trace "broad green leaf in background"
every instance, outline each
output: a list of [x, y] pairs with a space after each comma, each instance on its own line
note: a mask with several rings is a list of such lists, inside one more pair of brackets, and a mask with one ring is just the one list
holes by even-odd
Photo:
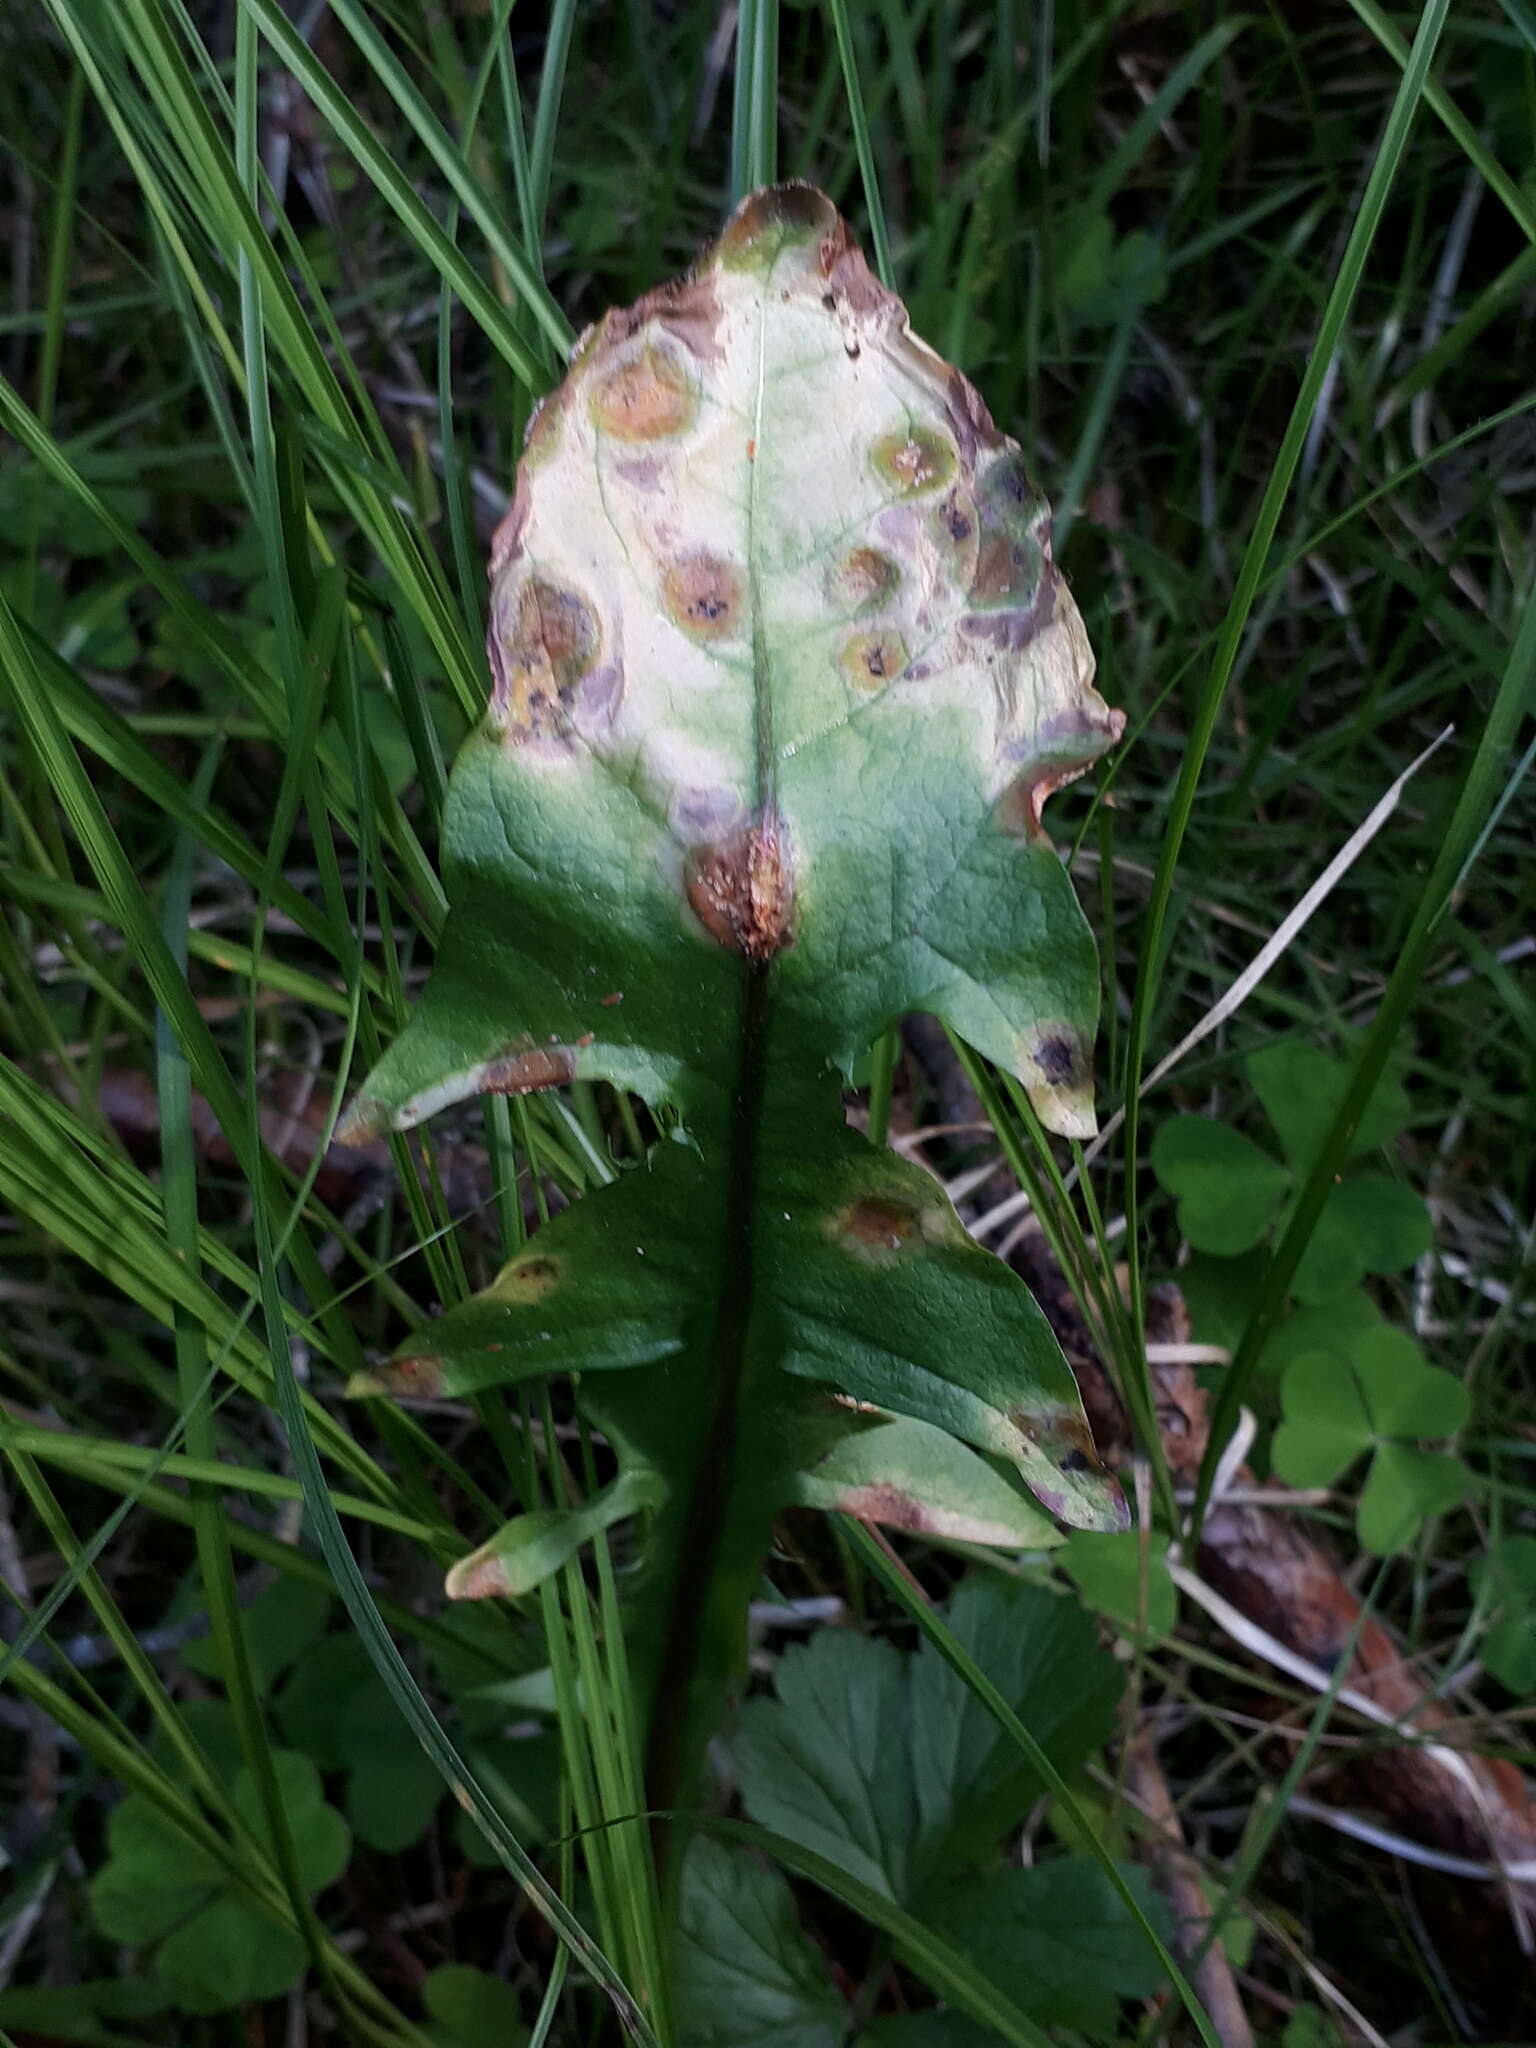
[[1486, 1669], [1513, 1693], [1536, 1693], [1536, 1536], [1518, 1535], [1498, 1541], [1479, 1565], [1474, 1577], [1479, 1597], [1493, 1608], [1493, 1617], [1479, 1648]]
[[[917, 1906], [954, 1871], [987, 1859], [1040, 1794], [1040, 1783], [947, 1663], [927, 1643], [909, 1655], [855, 1632], [828, 1631], [778, 1660], [774, 1697], [754, 1700], [743, 1710], [732, 1750], [745, 1809], [753, 1820], [825, 1857], [898, 1902]], [[980, 1576], [963, 1581], [946, 1611], [949, 1627], [1013, 1706], [1060, 1770], [1071, 1772], [1109, 1735], [1123, 1682], [1113, 1659], [1099, 1646], [1094, 1625], [1073, 1600], [1033, 1586]]]
[[[1114, 2032], [1119, 1999], [1153, 1993], [1163, 1983], [1159, 1962], [1102, 1870], [1086, 1857], [1055, 1857], [1027, 1869], [996, 1870], [934, 1890], [924, 1914], [960, 1948], [985, 1966], [989, 1978], [1023, 2010], [1044, 2024], [1080, 2028], [1100, 2039]], [[1168, 1920], [1144, 1870], [1128, 1864], [1121, 1870], [1149, 1917], [1166, 1934]]]
[[443, 2048], [520, 2048], [529, 2033], [522, 2021], [520, 1997], [510, 1985], [480, 1969], [464, 1964], [448, 1963], [429, 1970], [422, 1984], [422, 2003], [431, 2021], [431, 2037]]
[[[657, 1483], [645, 1597], [632, 1651], [642, 1703], [667, 1701], [651, 1723], [651, 1797], [676, 1807], [743, 1650], [744, 1613], [775, 1509], [798, 1500], [936, 1534], [998, 1541], [999, 1515], [965, 1510], [967, 1468], [978, 1499], [1008, 1487], [1005, 1541], [1051, 1542], [1050, 1516], [1090, 1529], [1122, 1525], [1124, 1504], [1097, 1463], [1071, 1376], [1044, 1318], [1018, 1276], [974, 1245], [926, 1174], [847, 1129], [839, 1089], [871, 1042], [907, 1010], [930, 1010], [1023, 1083], [1048, 1128], [1079, 1136], [1094, 1128], [1090, 1064], [1099, 983], [1090, 933], [1039, 817], [1047, 795], [1111, 746], [1124, 721], [1095, 694], [1083, 626], [1050, 556], [1048, 511], [973, 388], [918, 341], [820, 193], [792, 185], [753, 195], [687, 278], [598, 323], [531, 425], [512, 509], [492, 553], [490, 717], [459, 755], [443, 828], [449, 919], [423, 1001], [352, 1107], [353, 1136], [408, 1127], [462, 1097], [599, 1079], [643, 1097], [668, 1130], [645, 1163], [556, 1219], [477, 1300], [448, 1314], [355, 1392], [455, 1393], [579, 1370], [584, 1408], [619, 1454], [622, 1475]], [[498, 1590], [493, 1549], [469, 1589]]]
[[1468, 1490], [1469, 1476], [1461, 1461], [1448, 1453], [1422, 1448], [1422, 1441], [1451, 1435], [1465, 1425], [1471, 1404], [1464, 1383], [1425, 1362], [1416, 1344], [1405, 1334], [1384, 1325], [1362, 1334], [1351, 1347], [1347, 1360], [1317, 1350], [1293, 1357], [1282, 1380], [1283, 1419], [1271, 1447], [1275, 1471], [1289, 1483], [1301, 1487], [1331, 1487], [1364, 1453], [1373, 1457], [1358, 1509], [1357, 1526], [1362, 1544], [1378, 1556], [1403, 1548], [1426, 1516], [1457, 1506]]
[[823, 1958], [800, 1927], [793, 1895], [784, 1877], [752, 1853], [701, 1837], [692, 1842], [685, 1867], [681, 1894], [678, 2002], [681, 2039], [690, 2048], [839, 2048], [846, 2031], [848, 2012], [832, 1983]]
[[1114, 1533], [1074, 1532], [1059, 1554], [1059, 1563], [1088, 1606], [1109, 1618], [1121, 1633], [1135, 1640], [1158, 1642], [1173, 1632], [1177, 1619], [1177, 1595], [1167, 1564], [1167, 1534], [1134, 1530]]

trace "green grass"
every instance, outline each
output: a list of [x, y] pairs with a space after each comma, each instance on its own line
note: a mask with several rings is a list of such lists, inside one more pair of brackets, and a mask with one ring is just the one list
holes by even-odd
[[[1103, 787], [1056, 800], [1105, 960], [1100, 1106], [1125, 1122], [1082, 1177], [1042, 1139], [1020, 1090], [970, 1062], [998, 1156], [1028, 1188], [1117, 1372], [1165, 1522], [1178, 1518], [1141, 1345], [1146, 1288], [1180, 1261], [1172, 1206], [1145, 1164], [1159, 1121], [1195, 1109], [1261, 1133], [1241, 1061], [1288, 1035], [1346, 1052], [1355, 1078], [1288, 1228], [1245, 1277], [1204, 1485], [1241, 1407], [1278, 1412], [1262, 1354], [1374, 1076], [1400, 1070], [1413, 1107], [1393, 1168], [1433, 1200], [1437, 1256], [1375, 1297], [1472, 1389], [1471, 1497], [1383, 1570], [1376, 1599], [1433, 1679], [1463, 1669], [1487, 1619], [1471, 1570], [1490, 1540], [1533, 1526], [1529, 1293], [1536, 1016], [1529, 990], [1533, 584], [1536, 27], [1524, 5], [1323, 12], [744, 3], [737, 51], [709, 8], [337, 1], [312, 24], [271, 0], [47, 0], [8, 26], [1, 104], [12, 285], [0, 318], [0, 899], [0, 1153], [4, 1518], [22, 1574], [4, 1656], [16, 1881], [0, 1948], [11, 1986], [96, 1981], [120, 1965], [85, 1900], [118, 1789], [137, 1790], [309, 1949], [311, 2038], [425, 2042], [422, 1972], [450, 1960], [503, 1971], [536, 2038], [592, 2038], [604, 1990], [643, 2038], [674, 2039], [617, 1614], [622, 1546], [495, 1618], [442, 1608], [435, 1573], [505, 1510], [587, 1488], [595, 1465], [568, 1405], [361, 1416], [338, 1399], [346, 1375], [486, 1273], [551, 1200], [578, 1196], [640, 1142], [632, 1108], [590, 1091], [451, 1120], [346, 1183], [276, 1141], [305, 1103], [324, 1129], [419, 988], [444, 909], [434, 865], [445, 763], [484, 698], [482, 562], [526, 421], [583, 324], [682, 267], [735, 194], [773, 175], [814, 177], [850, 214], [923, 335], [971, 374], [1057, 504], [1058, 544], [1129, 737]], [[1432, 2009], [1448, 2038], [1519, 2038], [1519, 2001], [1450, 1950], [1462, 1897], [1403, 1900], [1382, 1858], [1272, 1805], [1255, 1835], [1238, 1820], [1286, 1769], [1246, 1731], [1257, 1700], [1322, 1712], [1193, 1614], [1132, 1662], [1136, 1701], [1175, 1730], [1165, 1760], [1216, 1891], [1257, 1922], [1255, 2021], [1320, 1997], [1297, 1952], [1385, 2032]], [[272, 1758], [293, 1738], [248, 1617], [270, 1583], [335, 1589], [328, 1630], [353, 1636], [475, 1826], [442, 1807], [404, 1849], [361, 1847], [342, 1886], [308, 1892]], [[1143, 1097], [1137, 1083], [1212, 1005], [1408, 761], [1447, 723], [1455, 734], [1246, 1005]], [[882, 1552], [788, 1544], [772, 1567], [780, 1598], [837, 1593], [874, 1625], [907, 1626]], [[848, 1887], [804, 1912], [830, 1945], [911, 1938]], [[565, 1764], [546, 1805], [504, 1731], [548, 1708]], [[931, 1113], [891, 1043], [872, 1061], [873, 1128]], [[223, 2041], [227, 2018], [96, 2018], [97, 2039]], [[255, 1802], [236, 1803], [199, 1715], [223, 1700]], [[144, 1645], [192, 1616], [210, 1639], [210, 1676]], [[1468, 1695], [1466, 1739], [1532, 1763], [1520, 1720], [1490, 1731]], [[964, 2001], [966, 1964], [934, 1937], [927, 1983]], [[1109, 1781], [1092, 1789], [1104, 1844], [1132, 1826]], [[937, 1593], [955, 1561], [912, 1544], [905, 1561]], [[1136, 2023], [1196, 2038], [1179, 2002]], [[1004, 2039], [1033, 2028], [983, 1985]], [[1335, 1706], [1318, 1739], [1368, 1736]], [[1317, 1511], [1348, 1540], [1348, 1498]]]

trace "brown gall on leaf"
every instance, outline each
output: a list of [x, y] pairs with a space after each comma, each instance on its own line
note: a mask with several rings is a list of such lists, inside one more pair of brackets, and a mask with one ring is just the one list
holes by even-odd
[[939, 1246], [963, 1241], [963, 1231], [946, 1204], [914, 1202], [898, 1195], [869, 1194], [836, 1211], [827, 1221], [826, 1230], [837, 1244], [860, 1259], [878, 1265], [890, 1265], [900, 1258]]
[[793, 942], [794, 881], [791, 854], [786, 831], [777, 816], [767, 815], [738, 830], [725, 840], [693, 849], [685, 862], [685, 897], [701, 925], [719, 945], [761, 966]]
[[436, 1398], [442, 1389], [442, 1360], [429, 1355], [394, 1357], [380, 1363], [377, 1367], [355, 1374], [348, 1380], [345, 1391], [349, 1399], [387, 1396], [391, 1398]]

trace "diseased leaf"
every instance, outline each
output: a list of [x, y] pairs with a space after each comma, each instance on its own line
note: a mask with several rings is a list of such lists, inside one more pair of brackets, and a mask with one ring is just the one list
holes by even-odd
[[[676, 1140], [544, 1229], [479, 1299], [450, 1313], [355, 1392], [456, 1392], [579, 1370], [584, 1408], [620, 1454], [621, 1483], [659, 1498], [634, 1660], [643, 1699], [667, 1701], [653, 1721], [652, 1790], [669, 1807], [743, 1649], [743, 1616], [775, 1509], [816, 1502], [933, 1533], [1035, 1543], [1042, 1525], [977, 1472], [975, 1516], [964, 1516], [964, 1452], [1013, 1472], [1045, 1511], [1081, 1528], [1122, 1526], [1123, 1502], [1096, 1462], [1072, 1378], [1044, 1318], [1016, 1274], [972, 1243], [929, 1176], [846, 1128], [839, 1088], [874, 1037], [906, 1010], [930, 1010], [1023, 1081], [1047, 1127], [1081, 1137], [1094, 1128], [1090, 1068], [1098, 982], [1091, 936], [1039, 817], [1045, 798], [1111, 745], [1124, 722], [1096, 696], [1083, 626], [1050, 556], [1048, 510], [972, 387], [916, 339], [821, 194], [796, 185], [754, 195], [691, 274], [592, 328], [530, 430], [512, 509], [492, 553], [489, 718], [459, 756], [445, 814], [443, 863], [451, 911], [426, 995], [352, 1108], [352, 1135], [406, 1127], [462, 1097], [602, 1078], [666, 1111]], [[512, 1534], [496, 1558], [564, 1539], [544, 1525]], [[513, 1582], [470, 1566], [461, 1593]], [[917, 1426], [874, 1442], [881, 1419]]]
[[839, 2048], [847, 2028], [848, 2011], [831, 1983], [824, 1961], [801, 1930], [791, 1890], [781, 1874], [750, 1854], [700, 1836], [690, 1844], [681, 1890], [678, 1973], [679, 2033], [683, 2048]]

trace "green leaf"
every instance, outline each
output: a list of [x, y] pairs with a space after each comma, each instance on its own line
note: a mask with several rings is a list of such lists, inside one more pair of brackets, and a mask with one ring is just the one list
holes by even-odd
[[[279, 1674], [293, 1664], [324, 1629], [332, 1599], [323, 1586], [284, 1576], [262, 1591], [243, 1611], [244, 1634], [254, 1682], [261, 1693], [266, 1694]], [[206, 1677], [222, 1676], [211, 1637], [190, 1644], [182, 1657], [187, 1666]]]
[[1198, 1116], [1176, 1116], [1159, 1128], [1151, 1148], [1151, 1164], [1160, 1184], [1178, 1199], [1178, 1227], [1195, 1249], [1228, 1257], [1247, 1251], [1262, 1240], [1280, 1207], [1291, 1180], [1287, 1169], [1247, 1138], [1223, 1124]]
[[1516, 1535], [1497, 1542], [1476, 1568], [1475, 1581], [1480, 1598], [1494, 1606], [1495, 1618], [1482, 1639], [1481, 1654], [1487, 1670], [1513, 1693], [1536, 1692], [1536, 1536]]
[[804, 1647], [787, 1649], [775, 1669], [775, 1698], [750, 1702], [731, 1745], [745, 1808], [754, 1820], [805, 1845], [896, 1900], [907, 1895], [909, 1855], [917, 1823], [909, 1736], [907, 1658], [887, 1644], [845, 1631], [825, 1630]]
[[225, 1876], [222, 1866], [171, 1826], [147, 1797], [132, 1794], [114, 1807], [107, 1826], [108, 1858], [90, 1882], [89, 1895], [93, 1915], [102, 1932], [114, 1940], [135, 1945], [158, 1938], [197, 1911], [223, 1887]]
[[1364, 1548], [1379, 1556], [1388, 1556], [1405, 1547], [1413, 1538], [1424, 1519], [1459, 1506], [1470, 1490], [1471, 1476], [1460, 1460], [1448, 1453], [1425, 1450], [1390, 1441], [1378, 1447], [1357, 1508], [1357, 1529]]
[[1061, 1552], [1061, 1566], [1087, 1604], [1136, 1639], [1154, 1644], [1173, 1632], [1177, 1618], [1177, 1594], [1166, 1563], [1168, 1537], [1154, 1533], [1147, 1543], [1139, 1530], [1116, 1533], [1073, 1532]]
[[[345, 1867], [350, 1853], [350, 1834], [340, 1814], [326, 1803], [319, 1773], [311, 1759], [296, 1750], [274, 1750], [271, 1761], [303, 1884], [312, 1893], [335, 1881]], [[233, 1797], [236, 1808], [256, 1833], [265, 1833], [265, 1819], [259, 1787], [249, 1771], [242, 1771], [235, 1781]]]
[[1364, 1175], [1338, 1185], [1330, 1194], [1295, 1274], [1293, 1288], [1298, 1300], [1316, 1306], [1354, 1289], [1366, 1274], [1389, 1274], [1405, 1268], [1433, 1246], [1433, 1227], [1426, 1204], [1414, 1190], [1383, 1175]]
[[683, 2048], [839, 2048], [847, 2028], [847, 2009], [831, 1983], [824, 1961], [801, 1930], [792, 1894], [783, 1876], [750, 1853], [699, 1836], [689, 1846], [681, 1890], [678, 1971], [679, 2032]]
[[[1056, 1857], [1027, 1869], [1003, 1870], [935, 1888], [922, 1902], [921, 1915], [984, 1966], [990, 1979], [1025, 2012], [1047, 2025], [1076, 2027], [1101, 2036], [1114, 2029], [1119, 1998], [1152, 1994], [1163, 1985], [1160, 1962], [1102, 1870], [1085, 1858]], [[1126, 1864], [1121, 1872], [1164, 1939], [1170, 1930], [1166, 1913], [1142, 1868]]]
[[1426, 1516], [1448, 1510], [1465, 1498], [1471, 1477], [1457, 1458], [1401, 1440], [1450, 1435], [1464, 1426], [1471, 1408], [1465, 1384], [1426, 1363], [1411, 1337], [1379, 1324], [1355, 1339], [1346, 1358], [1323, 1352], [1301, 1353], [1287, 1367], [1282, 1386], [1284, 1419], [1273, 1440], [1272, 1459], [1276, 1472], [1291, 1484], [1306, 1487], [1331, 1486], [1364, 1451], [1373, 1450], [1373, 1461], [1358, 1503], [1357, 1526], [1361, 1542], [1376, 1555], [1388, 1555], [1406, 1545]]
[[[1123, 1687], [1122, 1672], [1100, 1644], [1094, 1623], [1073, 1600], [1035, 1586], [979, 1575], [963, 1581], [946, 1609], [950, 1631], [1026, 1726], [1057, 1771], [1070, 1775], [1110, 1735]], [[912, 1746], [920, 1813], [922, 1869], [929, 1876], [974, 1862], [1020, 1819], [1043, 1789], [1039, 1778], [965, 1683], [927, 1640], [918, 1651], [911, 1681]]]
[[234, 1898], [223, 1898], [208, 1906], [169, 1937], [156, 1952], [153, 1974], [179, 2007], [192, 2013], [212, 2013], [260, 2003], [290, 1990], [303, 1976], [308, 1962], [304, 1944], [296, 1934]]
[[1328, 1353], [1306, 1352], [1292, 1359], [1281, 1386], [1284, 1418], [1273, 1439], [1272, 1458], [1275, 1469], [1291, 1486], [1310, 1488], [1332, 1485], [1355, 1460], [1375, 1443], [1375, 1434], [1360, 1386], [1349, 1364]]
[[369, 1847], [387, 1853], [400, 1853], [423, 1836], [444, 1796], [444, 1784], [432, 1761], [413, 1743], [396, 1754], [385, 1754], [371, 1765], [357, 1769], [349, 1776], [345, 1796], [345, 1811], [354, 1835]]
[[[1048, 511], [969, 384], [911, 341], [899, 304], [875, 282], [828, 201], [805, 186], [752, 197], [686, 279], [597, 324], [535, 420], [492, 564], [490, 716], [459, 754], [444, 813], [444, 877], [451, 910], [425, 996], [351, 1109], [352, 1138], [409, 1127], [459, 1099], [598, 1079], [645, 1098], [669, 1132], [643, 1165], [556, 1217], [479, 1298], [442, 1316], [355, 1392], [465, 1392], [579, 1371], [583, 1410], [618, 1452], [621, 1475], [652, 1474], [660, 1487], [630, 1654], [645, 1720], [666, 1700], [651, 1796], [674, 1808], [744, 1649], [744, 1615], [777, 1508], [818, 1498], [845, 1505], [838, 1458], [879, 1417], [933, 1429], [1013, 1474], [1043, 1510], [1075, 1527], [1120, 1527], [1124, 1502], [1095, 1460], [1074, 1382], [1047, 1323], [1018, 1276], [971, 1241], [929, 1176], [847, 1128], [840, 1090], [871, 1042], [906, 1010], [930, 1011], [1022, 1082], [1048, 1128], [1079, 1137], [1093, 1130], [1091, 1051], [1099, 989], [1093, 945], [1068, 876], [1039, 825], [1044, 798], [1111, 746], [1124, 722], [1091, 690], [1092, 660], [1076, 609], [1050, 558]], [[908, 1528], [955, 1533], [957, 1469], [908, 1436], [858, 1471], [859, 1512]], [[1003, 1534], [1029, 1542], [1038, 1524], [1004, 1502]], [[546, 1523], [512, 1540], [555, 1541]]]
[[1353, 1347], [1353, 1365], [1375, 1433], [1381, 1437], [1437, 1437], [1456, 1433], [1466, 1425], [1470, 1414], [1470, 1396], [1465, 1384], [1446, 1371], [1428, 1366], [1414, 1341], [1404, 1333], [1386, 1325], [1366, 1333]]
[[[1278, 1135], [1287, 1161], [1300, 1173], [1310, 1170], [1349, 1084], [1350, 1066], [1305, 1041], [1288, 1039], [1250, 1055], [1246, 1063], [1248, 1077]], [[1399, 1074], [1390, 1069], [1382, 1074], [1361, 1116], [1349, 1149], [1352, 1157], [1387, 1145], [1408, 1124], [1412, 1108]]]
[[422, 1983], [421, 1997], [426, 2011], [436, 2024], [433, 2035], [443, 2048], [497, 2048], [517, 2048], [528, 2037], [518, 1997], [506, 1983], [466, 1964], [449, 1963], [429, 1971]]

